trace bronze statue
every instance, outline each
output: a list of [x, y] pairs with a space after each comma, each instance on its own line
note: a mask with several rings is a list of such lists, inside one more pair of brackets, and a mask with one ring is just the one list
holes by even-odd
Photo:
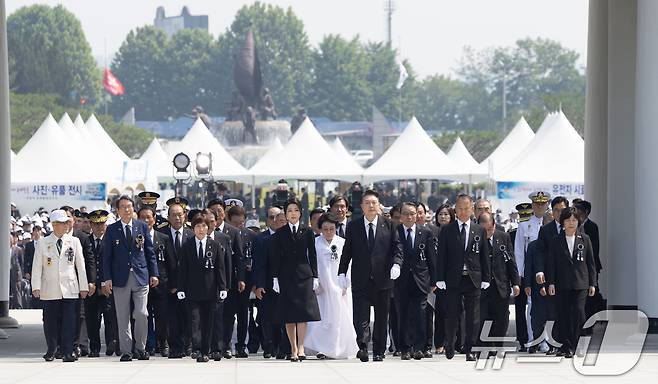
[[243, 115], [242, 120], [244, 125], [243, 138], [243, 143], [247, 143], [247, 133], [251, 136], [253, 145], [258, 143], [255, 129], [256, 117], [256, 110], [251, 106], [247, 106]]
[[192, 115], [194, 119], [199, 118], [200, 118], [207, 128], [211, 129], [212, 122], [210, 118], [207, 114], [205, 114], [203, 107], [199, 105], [193, 107], [192, 111], [193, 115]]
[[257, 51], [252, 30], [249, 28], [244, 42], [235, 55], [234, 70], [234, 80], [236, 87], [247, 106], [257, 106], [260, 102], [260, 97], [262, 90], [262, 75]]
[[241, 121], [242, 115], [242, 110], [244, 105], [244, 101], [240, 95], [237, 91], [233, 91], [231, 103], [229, 107], [226, 112], [226, 121]]
[[300, 107], [298, 110], [297, 114], [293, 117], [290, 124], [291, 126], [291, 133], [294, 134], [298, 129], [307, 117], [307, 114], [305, 108]]
[[262, 120], [270, 120], [270, 119], [274, 120], [277, 118], [277, 114], [272, 97], [267, 86], [263, 90], [262, 100], [260, 112], [260, 116]]

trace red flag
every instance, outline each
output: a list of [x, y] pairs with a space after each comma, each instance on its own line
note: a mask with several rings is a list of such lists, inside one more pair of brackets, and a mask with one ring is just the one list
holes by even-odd
[[124, 87], [121, 83], [108, 68], [105, 68], [104, 73], [103, 84], [106, 91], [107, 91], [114, 96], [124, 95], [125, 91]]

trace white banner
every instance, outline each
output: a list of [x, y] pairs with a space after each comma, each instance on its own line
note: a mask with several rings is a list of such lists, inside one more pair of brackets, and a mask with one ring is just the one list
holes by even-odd
[[521, 182], [496, 182], [496, 195], [499, 207], [505, 215], [515, 208], [517, 204], [525, 202], [530, 202], [528, 195], [535, 191], [541, 190], [550, 193], [551, 197], [559, 196], [563, 196], [571, 201], [575, 198], [584, 198], [584, 184], [562, 183], [543, 183]]
[[82, 206], [90, 208], [99, 207], [104, 207], [107, 196], [107, 188], [106, 183], [68, 183], [64, 184], [38, 183], [12, 183], [10, 193], [11, 201], [15, 203], [19, 210], [24, 214], [32, 213], [40, 207], [50, 210], [57, 208], [63, 205], [69, 205], [75, 208]]

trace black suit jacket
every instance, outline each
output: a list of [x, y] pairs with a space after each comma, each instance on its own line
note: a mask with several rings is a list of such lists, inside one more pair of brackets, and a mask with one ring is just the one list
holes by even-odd
[[488, 253], [489, 245], [485, 230], [477, 224], [471, 222], [470, 227], [468, 243], [465, 251], [461, 238], [459, 224], [456, 219], [442, 228], [440, 233], [438, 258], [437, 267], [437, 281], [445, 281], [448, 288], [455, 288], [459, 287], [461, 280], [463, 267], [465, 263], [468, 273], [475, 287], [479, 289], [482, 281], [490, 282], [490, 269]]
[[[586, 289], [591, 286], [596, 286], [596, 275], [592, 244], [588, 236], [582, 232], [577, 232], [574, 244], [573, 253], [569, 252], [565, 233], [563, 230], [551, 243], [549, 250], [549, 256], [547, 260], [546, 279], [549, 284], [554, 284], [557, 290], [582, 289]], [[579, 251], [582, 260], [577, 260]]]
[[88, 235], [88, 240], [92, 248], [92, 257], [94, 258], [95, 266], [95, 272], [96, 280], [92, 281], [88, 281], [88, 283], [92, 283], [96, 284], [98, 290], [100, 289], [100, 285], [102, 281], [102, 264], [103, 244], [103, 240], [101, 240], [98, 248], [95, 243], [94, 236], [93, 234], [90, 235]]
[[245, 281], [248, 288], [255, 284], [253, 272], [254, 262], [253, 258], [254, 250], [257, 234], [253, 231], [247, 228], [240, 230], [241, 241], [243, 248], [244, 261], [245, 269]]
[[92, 246], [89, 237], [90, 235], [80, 230], [74, 230], [72, 234], [74, 237], [78, 238], [81, 244], [83, 252], [85, 263], [85, 269], [87, 277], [87, 281], [90, 283], [94, 282], [95, 283], [97, 279], [97, 274], [96, 261], [93, 252]]
[[269, 228], [258, 234], [255, 239], [253, 248], [252, 265], [252, 272], [254, 281], [254, 285], [258, 288], [264, 288], [268, 293], [271, 289], [272, 281], [273, 280], [269, 259], [270, 252], [269, 252], [271, 236]]
[[413, 279], [421, 292], [427, 294], [431, 288], [436, 284], [436, 251], [435, 247], [434, 236], [431, 230], [424, 226], [416, 226], [416, 230], [414, 238], [414, 246], [412, 250], [407, 249], [405, 245], [407, 228], [401, 223], [397, 228], [399, 237], [401, 241], [404, 254], [400, 277], [395, 281], [398, 288], [404, 291], [408, 288], [409, 280]]
[[174, 253], [173, 244], [170, 240], [169, 236], [161, 232], [154, 231], [153, 245], [160, 276], [159, 279], [159, 283], [156, 289], [166, 290], [176, 287], [176, 282], [171, 281], [170, 277], [171, 273], [175, 270], [177, 261]]
[[538, 239], [538, 252], [534, 264], [537, 269], [531, 276], [526, 274], [526, 276], [530, 276], [530, 278], [534, 279], [534, 275], [539, 272], [546, 272], [548, 255], [550, 249], [550, 245], [552, 242], [559, 234], [557, 230], [557, 224], [554, 220], [542, 226], [539, 231], [537, 241]]
[[[225, 259], [227, 250], [209, 237], [206, 240], [206, 245], [203, 258], [199, 258], [196, 243], [196, 237], [187, 240], [181, 248], [181, 255], [178, 276], [178, 290], [184, 292], [187, 299], [196, 301], [211, 300], [215, 301], [219, 299], [219, 292], [227, 290], [225, 267]], [[214, 268], [206, 268], [206, 258], [211, 258]]]
[[34, 256], [35, 251], [34, 240], [33, 240], [25, 244], [24, 248], [23, 267], [23, 274], [31, 274]]
[[[171, 254], [172, 260], [168, 263], [169, 267], [168, 274], [168, 288], [171, 289], [177, 288], [178, 280], [178, 267], [180, 263], [180, 255], [176, 253], [175, 244], [174, 245], [175, 240], [172, 236], [170, 225], [165, 226], [156, 230], [156, 231], [167, 236], [166, 242], [168, 242], [169, 247], [171, 250]], [[181, 227], [181, 253], [182, 255], [182, 246], [189, 239], [194, 237], [193, 231], [188, 227]]]
[[491, 260], [490, 258], [491, 272], [491, 286], [487, 289], [496, 289], [501, 298], [508, 298], [510, 294], [510, 287], [516, 285], [520, 287], [520, 279], [514, 255], [514, 250], [509, 236], [506, 232], [495, 230], [493, 237], [493, 246], [490, 250]]
[[293, 236], [290, 226], [287, 224], [276, 231], [271, 240], [271, 253], [272, 277], [277, 278], [281, 281], [296, 281], [318, 277], [317, 266], [317, 257], [315, 247], [315, 238], [314, 233], [311, 228], [300, 226], [295, 236]]
[[237, 283], [240, 281], [245, 281], [245, 274], [244, 253], [241, 235], [239, 230], [226, 222], [224, 222], [223, 231], [219, 231], [219, 228], [216, 228], [215, 232], [221, 232], [229, 237], [229, 248], [232, 250], [231, 255], [231, 263], [232, 267], [230, 273], [226, 272], [230, 277], [231, 284], [229, 286], [230, 289], [237, 289]]
[[368, 247], [367, 235], [363, 216], [358, 217], [347, 224], [345, 242], [339, 265], [339, 274], [346, 274], [351, 261], [352, 264], [351, 273], [353, 291], [365, 290], [371, 277], [379, 289], [389, 289], [393, 287], [393, 282], [390, 278], [390, 269], [394, 263], [402, 266], [404, 258], [403, 251], [398, 232], [392, 222], [379, 215], [377, 221], [377, 228], [375, 234], [374, 246], [371, 251]]
[[[600, 273], [602, 269], [602, 264], [599, 255], [600, 246], [599, 233], [598, 225], [594, 222], [588, 218], [582, 226], [584, 231], [589, 237], [592, 244], [594, 257], [596, 268], [597, 273]], [[26, 248], [26, 256], [27, 254], [27, 246]]]

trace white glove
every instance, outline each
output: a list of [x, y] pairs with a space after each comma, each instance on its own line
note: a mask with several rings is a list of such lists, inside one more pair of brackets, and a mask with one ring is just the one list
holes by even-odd
[[489, 288], [490, 284], [489, 282], [488, 282], [482, 282], [481, 285], [481, 289], [487, 290], [485, 289]]
[[346, 290], [349, 286], [349, 284], [346, 274], [339, 274], [338, 277], [338, 285], [339, 285], [341, 289]]
[[446, 287], [446, 282], [444, 281], [438, 281], [436, 284], [437, 288], [440, 289], [444, 290], [448, 287]]
[[396, 280], [400, 275], [400, 267], [398, 264], [394, 264], [391, 269], [390, 272], [390, 277], [392, 280]]
[[319, 280], [318, 278], [313, 278], [313, 291], [317, 291], [320, 285]]
[[273, 278], [273, 289], [276, 293], [280, 293], [280, 290], [278, 278]]
[[181, 300], [185, 299], [186, 295], [185, 297], [185, 292], [181, 291], [178, 291], [177, 293], [177, 297], [180, 301]]
[[220, 300], [223, 300], [227, 298], [227, 291], [223, 290], [224, 291], [220, 291], [219, 296]]

